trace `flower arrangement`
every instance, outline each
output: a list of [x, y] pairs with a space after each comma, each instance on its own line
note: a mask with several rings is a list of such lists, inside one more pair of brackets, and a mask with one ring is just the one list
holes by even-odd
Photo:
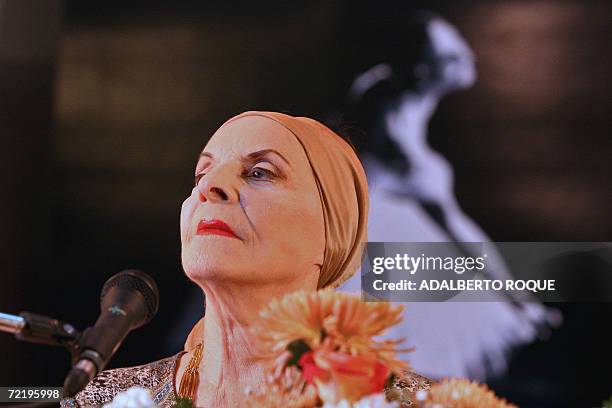
[[127, 390], [116, 395], [111, 403], [105, 404], [101, 408], [154, 408], [157, 406], [154, 403], [150, 393], [147, 389], [140, 387], [132, 387]]
[[[260, 390], [259, 394], [251, 394], [253, 407], [274, 406], [292, 407], [292, 401], [300, 401], [294, 406], [365, 406], [364, 398], [376, 397], [366, 403], [372, 406], [373, 401], [379, 401], [378, 406], [395, 406], [391, 404], [382, 405], [384, 386], [392, 377], [409, 368], [407, 364], [394, 356], [398, 352], [407, 352], [413, 349], [397, 349], [403, 339], [381, 341], [373, 339], [400, 321], [404, 306], [394, 306], [387, 302], [375, 303], [365, 303], [355, 296], [326, 289], [315, 292], [299, 291], [274, 300], [260, 312], [261, 322], [254, 330], [258, 344], [259, 354], [258, 358], [269, 363], [268, 389]], [[297, 386], [289, 393], [283, 391], [287, 374]], [[308, 398], [298, 399], [296, 395], [308, 395]]]
[[498, 397], [490, 390], [485, 385], [464, 379], [456, 378], [448, 378], [431, 387], [429, 391], [419, 391], [416, 396], [418, 408], [440, 408], [444, 407], [455, 408], [517, 408], [516, 406]]
[[[395, 306], [387, 302], [361, 302], [360, 297], [328, 289], [315, 292], [299, 291], [273, 300], [260, 311], [260, 323], [252, 329], [257, 345], [256, 359], [263, 362], [267, 370], [265, 386], [257, 390], [245, 389], [244, 407], [255, 408], [399, 408], [399, 403], [386, 398], [395, 399], [392, 392], [387, 393], [388, 388], [396, 379], [403, 381], [402, 374], [409, 370], [408, 364], [396, 358], [397, 352], [409, 352], [413, 348], [401, 349], [397, 346], [404, 340], [376, 340], [376, 338], [401, 320], [403, 306]], [[409, 392], [416, 408], [515, 408], [517, 407], [498, 397], [484, 385], [464, 379], [450, 378], [433, 385], [427, 390]], [[116, 396], [112, 404], [103, 408], [127, 407], [147, 408], [155, 407], [147, 390], [135, 387]], [[193, 402], [187, 398], [174, 401], [173, 408], [194, 408]]]
[[[157, 408], [150, 393], [146, 388], [134, 386], [116, 395], [111, 402], [103, 405], [102, 408]], [[172, 408], [195, 408], [195, 406], [191, 400], [192, 399], [177, 397], [172, 405]]]

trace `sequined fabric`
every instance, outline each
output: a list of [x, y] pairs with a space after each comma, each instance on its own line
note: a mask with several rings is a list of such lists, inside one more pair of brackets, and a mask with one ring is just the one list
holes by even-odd
[[415, 407], [415, 395], [418, 391], [430, 389], [434, 382], [432, 380], [409, 371], [405, 371], [401, 375], [396, 377], [391, 385], [385, 389], [385, 394], [388, 400], [399, 402], [401, 408]]
[[[101, 373], [81, 392], [74, 398], [61, 400], [60, 407], [65, 408], [100, 407], [104, 404], [111, 402], [115, 395], [135, 386], [139, 386], [150, 390], [155, 403], [162, 408], [168, 408], [172, 406], [176, 395], [174, 378], [178, 361], [183, 352], [174, 356], [148, 364], [135, 367], [106, 370]], [[391, 386], [385, 389], [387, 399], [399, 402], [401, 408], [414, 407], [414, 395], [417, 391], [429, 389], [433, 381], [408, 371], [395, 378]]]
[[174, 401], [174, 378], [177, 361], [183, 353], [151, 363], [135, 367], [114, 369], [101, 372], [84, 390], [77, 394], [75, 398], [63, 399], [60, 403], [61, 408], [99, 407], [112, 401], [115, 395], [135, 386], [143, 387], [149, 390], [155, 403], [160, 407], [164, 408], [171, 407]]

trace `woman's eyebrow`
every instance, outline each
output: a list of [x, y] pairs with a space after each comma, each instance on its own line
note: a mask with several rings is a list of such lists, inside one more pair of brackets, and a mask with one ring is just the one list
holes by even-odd
[[[264, 157], [266, 154], [273, 153], [277, 155], [290, 166], [291, 166], [289, 162], [282, 154], [277, 151], [273, 149], [263, 149], [249, 154], [244, 157], [250, 160], [256, 160]], [[204, 151], [200, 153], [199, 158], [206, 157], [212, 159], [214, 159], [212, 154]]]
[[279, 156], [287, 165], [292, 166], [289, 162], [282, 154], [277, 151], [273, 149], [263, 149], [249, 154], [245, 157], [251, 160], [256, 160], [264, 157], [266, 154], [273, 153]]

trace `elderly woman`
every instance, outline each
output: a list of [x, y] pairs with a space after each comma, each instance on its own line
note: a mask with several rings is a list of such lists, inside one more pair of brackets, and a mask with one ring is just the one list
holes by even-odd
[[[191, 396], [198, 407], [239, 407], [246, 387], [256, 388], [262, 386], [265, 380], [264, 367], [253, 360], [254, 348], [250, 327], [257, 324], [259, 310], [272, 299], [300, 289], [313, 290], [339, 286], [359, 268], [362, 243], [366, 241], [368, 194], [364, 171], [352, 147], [343, 139], [315, 120], [268, 112], [246, 112], [227, 121], [212, 137], [200, 155], [195, 170], [195, 184], [181, 211], [182, 263], [187, 276], [205, 292], [205, 316], [193, 329], [186, 343], [186, 350], [172, 357], [142, 366], [104, 371], [73, 399], [61, 402], [66, 407], [99, 405], [111, 400], [119, 392], [136, 385], [149, 388], [157, 405], [169, 407], [177, 394]], [[426, 387], [429, 382], [416, 375], [408, 374], [402, 381], [414, 387]]]

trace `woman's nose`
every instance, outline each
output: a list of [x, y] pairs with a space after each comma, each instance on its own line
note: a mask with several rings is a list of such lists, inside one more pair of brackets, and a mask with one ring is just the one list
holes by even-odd
[[222, 170], [212, 170], [200, 178], [197, 186], [199, 198], [201, 202], [211, 201], [212, 202], [233, 202], [237, 201], [237, 191], [232, 184], [231, 176]]

